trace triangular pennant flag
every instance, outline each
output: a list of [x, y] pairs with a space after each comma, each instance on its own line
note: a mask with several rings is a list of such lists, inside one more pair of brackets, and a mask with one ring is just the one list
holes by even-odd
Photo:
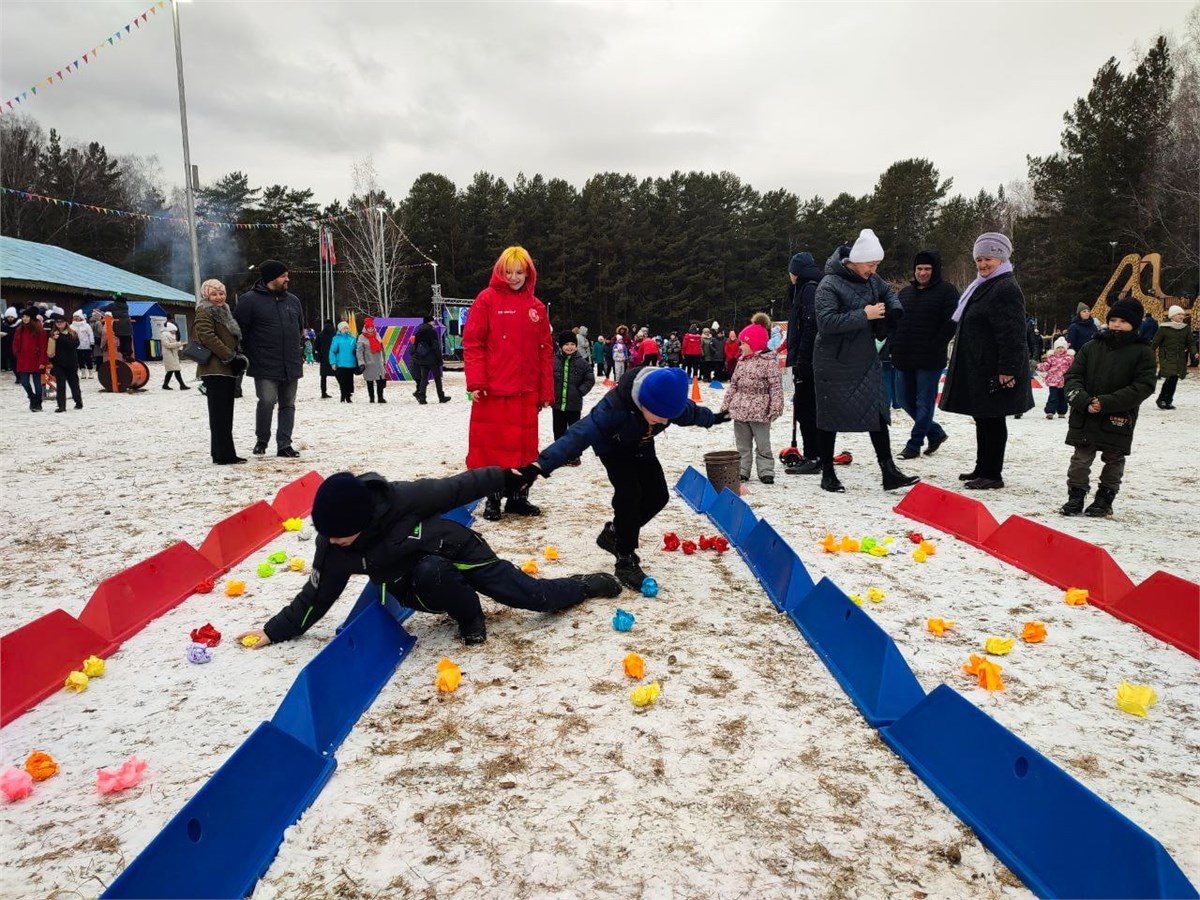
[[147, 21], [147, 13], [143, 13], [141, 16], [141, 21], [144, 21], [143, 22]]
[[132, 24], [128, 24], [125, 26], [125, 30], [126, 34], [131, 32]]
[[133, 21], [133, 25], [134, 25], [140, 29], [140, 19], [136, 19]]
[[114, 34], [114, 36], [107, 39], [107, 43], [111, 46], [113, 42], [113, 38], [118, 36]]
[[89, 54], [85, 52], [82, 58], [85, 64], [89, 62], [88, 58]]

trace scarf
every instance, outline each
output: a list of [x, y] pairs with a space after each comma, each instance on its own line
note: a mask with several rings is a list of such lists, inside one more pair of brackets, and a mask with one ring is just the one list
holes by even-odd
[[221, 323], [240, 344], [242, 333], [227, 303], [219, 305], [213, 303], [207, 299], [201, 299], [196, 306], [197, 311], [207, 309], [211, 310], [215, 321]]
[[379, 339], [375, 330], [373, 330], [365, 335], [368, 337], [371, 353], [381, 353], [383, 346]]
[[1011, 262], [1006, 261], [989, 275], [985, 278], [981, 276], [974, 279], [968, 286], [961, 295], [956, 309], [952, 316], [952, 321], [957, 322], [959, 321], [970, 298], [979, 286], [988, 280], [1014, 271]]

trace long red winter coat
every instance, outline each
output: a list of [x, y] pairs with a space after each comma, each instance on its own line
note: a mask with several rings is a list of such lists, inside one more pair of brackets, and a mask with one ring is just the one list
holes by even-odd
[[39, 323], [35, 323], [27, 325], [23, 323], [15, 329], [13, 339], [13, 351], [15, 359], [15, 372], [20, 373], [39, 373], [48, 363], [47, 348], [48, 336]]
[[682, 337], [681, 350], [683, 356], [699, 356], [702, 352], [702, 343], [701, 334], [689, 332]]
[[538, 454], [537, 416], [540, 403], [553, 403], [553, 339], [545, 305], [535, 297], [536, 271], [531, 264], [523, 289], [514, 293], [507, 285], [502, 270], [494, 269], [488, 287], [479, 294], [469, 312], [463, 336], [463, 348], [467, 391], [482, 390], [485, 395], [472, 404], [467, 468], [497, 465], [516, 468], [532, 461]]

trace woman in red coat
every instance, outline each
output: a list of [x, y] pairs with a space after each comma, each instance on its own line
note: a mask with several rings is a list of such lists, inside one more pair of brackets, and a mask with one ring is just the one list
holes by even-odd
[[[488, 287], [478, 295], [470, 310], [462, 336], [467, 389], [473, 400], [469, 430], [468, 469], [494, 465], [517, 469], [532, 462], [538, 455], [538, 412], [553, 403], [553, 339], [546, 307], [535, 297], [536, 271], [529, 253], [519, 245], [505, 249], [494, 266]], [[540, 509], [528, 501], [528, 488], [507, 497], [505, 511], [520, 515], [539, 515]], [[500, 494], [488, 495], [483, 516], [491, 521], [501, 519]]]
[[41, 374], [48, 364], [47, 346], [48, 338], [37, 310], [33, 306], [22, 311], [21, 324], [16, 327], [13, 339], [13, 349], [16, 373], [19, 381], [26, 391], [30, 405], [30, 411], [37, 412], [42, 410], [43, 396]]
[[741, 354], [741, 343], [736, 333], [731, 329], [724, 344], [724, 360], [727, 380], [731, 380]]

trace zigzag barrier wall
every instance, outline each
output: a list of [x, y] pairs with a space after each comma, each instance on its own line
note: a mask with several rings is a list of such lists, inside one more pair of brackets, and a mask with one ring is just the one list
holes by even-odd
[[757, 518], [746, 502], [727, 488], [724, 488], [711, 503], [706, 510], [708, 516], [739, 552], [744, 555], [745, 540], [757, 523]]
[[1019, 516], [1011, 516], [1000, 526], [979, 501], [920, 482], [895, 506], [893, 511], [947, 532], [1051, 584], [1062, 588], [1079, 587], [1089, 590], [1089, 603], [1200, 659], [1200, 585], [1162, 571], [1155, 572], [1135, 588], [1132, 581], [1103, 548]]
[[[148, 622], [178, 605], [204, 580], [227, 570], [211, 557], [224, 560], [227, 549], [239, 562], [281, 532], [282, 520], [274, 509], [261, 501], [215, 525], [199, 551], [182, 541], [102, 581], [77, 619], [59, 608], [0, 637], [0, 728], [60, 689], [68, 673], [79, 668], [87, 656], [107, 657]], [[276, 502], [287, 492], [285, 503], [302, 505], [301, 495], [319, 485], [321, 476], [313, 471], [280, 490]], [[267, 536], [248, 550], [244, 547], [263, 535]], [[463, 507], [466, 515], [470, 521], [470, 507]]]
[[798, 556], [767, 521], [759, 520], [747, 537], [745, 558], [748, 565], [761, 582], [777, 611], [783, 611], [790, 598], [797, 600], [812, 589], [813, 583]]
[[298, 518], [306, 518], [311, 512], [316, 491], [324, 481], [323, 477], [317, 471], [311, 471], [280, 489], [271, 505], [281, 519]]
[[[1029, 888], [1042, 897], [1200, 897], [1160, 842], [945, 684], [926, 695], [889, 636], [826, 577], [802, 595], [790, 589], [785, 611], [881, 737]], [[685, 472], [678, 485], [699, 496], [694, 477]], [[757, 527], [742, 534], [750, 545], [767, 534]], [[738, 546], [744, 557], [764, 552], [751, 546]], [[971, 747], [971, 765], [962, 762], [962, 747]]]

